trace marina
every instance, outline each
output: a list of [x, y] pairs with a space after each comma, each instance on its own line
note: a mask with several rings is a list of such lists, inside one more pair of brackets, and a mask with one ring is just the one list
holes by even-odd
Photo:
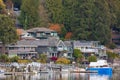
[[[37, 66], [37, 62], [31, 62], [33, 63], [26, 64], [22, 65], [24, 64], [19, 64], [19, 65], [18, 67], [18, 63], [12, 63], [10, 64], [6, 66], [7, 65], [1, 65], [0, 67], [1, 71], [0, 76], [0, 80], [119, 80], [120, 78], [119, 79], [120, 72], [117, 70], [120, 70], [119, 66], [118, 65], [116, 69], [115, 67], [113, 71], [112, 74], [107, 74], [103, 73], [102, 75], [97, 72], [99, 71], [88, 71], [86, 67], [86, 69], [84, 68], [79, 68], [75, 66], [71, 65], [65, 65], [51, 64], [53, 65], [49, 64], [38, 64]], [[30, 65], [32, 65], [30, 66], [32, 67], [28, 66], [30, 67], [27, 66]], [[11, 64], [12, 64], [12, 68], [11, 65]], [[35, 64], [33, 65], [30, 64]], [[14, 69], [13, 67], [14, 65]], [[16, 69], [15, 67], [16, 65]], [[26, 69], [25, 67], [26, 65]], [[44, 68], [41, 68], [42, 67]], [[22, 69], [23, 68], [25, 69]], [[10, 71], [11, 70], [13, 71]]]

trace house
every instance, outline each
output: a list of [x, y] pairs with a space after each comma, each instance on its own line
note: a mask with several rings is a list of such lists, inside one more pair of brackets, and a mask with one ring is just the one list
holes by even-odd
[[26, 40], [26, 39], [18, 41], [16, 44], [12, 45], [8, 45], [7, 48], [8, 53], [9, 57], [16, 56], [18, 56], [23, 59], [31, 59], [33, 57], [38, 57], [38, 54], [43, 54], [47, 55], [48, 58], [50, 58], [54, 56], [55, 57], [61, 57], [72, 58], [72, 51], [69, 51], [69, 46], [67, 47], [62, 40], [61, 40], [54, 38], [47, 38], [49, 39], [44, 39], [30, 40]]
[[34, 41], [30, 40], [21, 40], [19, 41], [16, 42], [18, 43], [9, 45], [8, 44], [7, 49], [8, 55], [9, 57], [18, 56], [22, 59], [30, 59], [37, 56], [37, 52], [36, 51], [37, 45], [34, 45], [32, 42]]
[[42, 27], [40, 28], [34, 28], [27, 30], [28, 33], [34, 37], [38, 39], [46, 39], [50, 37], [54, 37], [58, 39], [59, 39], [59, 37], [56, 31], [46, 28]]
[[64, 43], [66, 46], [66, 50], [67, 52], [63, 55], [66, 57], [70, 59], [73, 59], [73, 42], [71, 41], [64, 41]]
[[69, 46], [64, 43], [63, 41], [55, 38], [49, 38], [44, 40], [42, 39], [39, 40], [43, 43], [41, 44], [39, 44], [37, 48], [37, 52], [40, 53], [47, 53], [45, 54], [49, 57], [47, 58], [56, 57], [61, 57], [72, 58], [72, 55], [73, 51], [70, 51], [73, 49], [69, 49], [69, 47], [71, 48], [72, 45]]
[[112, 28], [112, 42], [116, 44], [120, 44], [120, 31], [116, 28]]
[[106, 52], [106, 48], [104, 46], [100, 45], [99, 46], [99, 41], [73, 41], [73, 45], [74, 49], [78, 49], [82, 52], [85, 57], [87, 57], [91, 55], [92, 54], [94, 54], [100, 58], [102, 58], [107, 57]]

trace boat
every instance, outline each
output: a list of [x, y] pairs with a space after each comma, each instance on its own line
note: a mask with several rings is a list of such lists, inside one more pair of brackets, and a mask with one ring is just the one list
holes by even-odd
[[85, 69], [88, 71], [91, 71], [96, 72], [100, 75], [107, 75], [112, 76], [112, 67], [110, 67], [106, 60], [99, 60], [96, 62], [90, 62], [89, 66]]

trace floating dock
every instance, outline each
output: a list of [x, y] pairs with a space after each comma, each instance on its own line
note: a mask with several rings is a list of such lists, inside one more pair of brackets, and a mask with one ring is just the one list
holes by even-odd
[[35, 74], [35, 72], [5, 72], [4, 75], [17, 75], [30, 74]]

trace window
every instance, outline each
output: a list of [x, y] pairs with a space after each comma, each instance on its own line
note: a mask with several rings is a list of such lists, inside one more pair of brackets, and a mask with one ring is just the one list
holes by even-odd
[[71, 56], [71, 53], [68, 53], [68, 56]]
[[14, 47], [9, 47], [9, 50], [14, 50]]

